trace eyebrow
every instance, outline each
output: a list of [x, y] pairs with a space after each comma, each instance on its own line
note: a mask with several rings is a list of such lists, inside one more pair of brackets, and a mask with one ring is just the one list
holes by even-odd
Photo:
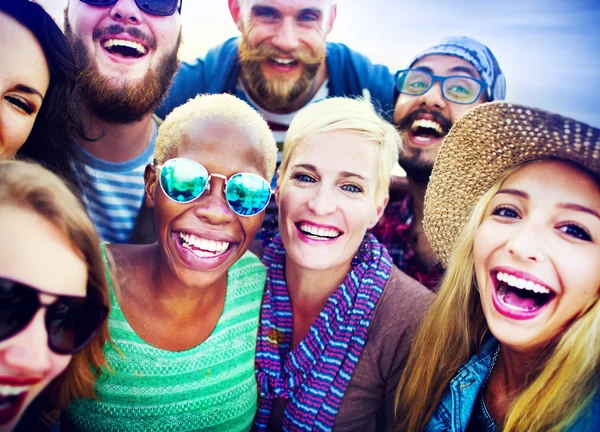
[[[343, 178], [355, 177], [364, 181], [365, 181], [369, 180], [367, 178], [359, 174], [347, 171], [343, 171], [338, 175]], [[319, 171], [314, 165], [310, 164], [298, 164], [291, 167], [294, 169], [301, 168], [314, 172], [314, 173], [318, 173]]]
[[21, 84], [19, 84], [15, 86], [15, 90], [23, 92], [29, 94], [37, 95], [42, 101], [44, 100], [44, 96], [38, 91], [28, 86]]
[[278, 16], [280, 15], [280, 12], [274, 7], [266, 5], [256, 4], [258, 5], [254, 5], [251, 9], [252, 14], [255, 15], [259, 13], [263, 13], [268, 12], [272, 13]]
[[600, 219], [600, 214], [594, 210], [590, 208], [578, 204], [572, 203], [562, 203], [557, 206], [560, 208], [572, 210], [587, 213], [599, 219]]
[[319, 19], [322, 15], [322, 11], [320, 9], [314, 8], [305, 8], [301, 10], [300, 11], [297, 15], [298, 16], [305, 15], [303, 14], [308, 14], [312, 13], [319, 16]]
[[[579, 204], [571, 203], [561, 203], [556, 206], [562, 209], [567, 209], [587, 213], [600, 219], [600, 214], [596, 211], [590, 208], [583, 206]], [[514, 189], [502, 189], [497, 192], [496, 196], [497, 195], [503, 193], [518, 196], [525, 199], [529, 199], [529, 195], [522, 191]]]
[[456, 66], [450, 69], [451, 74], [452, 73], [465, 73], [476, 79], [480, 79], [477, 75], [471, 68], [464, 66]]

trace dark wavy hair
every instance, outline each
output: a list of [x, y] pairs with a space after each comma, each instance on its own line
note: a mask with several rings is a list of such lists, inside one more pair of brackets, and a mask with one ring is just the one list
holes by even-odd
[[87, 183], [87, 179], [76, 140], [77, 137], [86, 138], [83, 123], [83, 111], [73, 97], [77, 74], [76, 62], [70, 45], [66, 37], [50, 15], [37, 3], [27, 0], [1, 0], [0, 5], [0, 13], [4, 13], [17, 21], [35, 36], [44, 53], [50, 76], [49, 86], [33, 127], [29, 136], [17, 154], [17, 158], [26, 158], [41, 164], [60, 176], [80, 191]]

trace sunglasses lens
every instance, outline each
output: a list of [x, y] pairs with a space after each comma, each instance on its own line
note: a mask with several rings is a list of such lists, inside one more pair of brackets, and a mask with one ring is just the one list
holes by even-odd
[[0, 278], [0, 340], [4, 340], [15, 335], [28, 325], [39, 306], [37, 293], [33, 290], [17, 282]]
[[49, 344], [53, 351], [60, 354], [72, 354], [79, 351], [90, 341], [105, 318], [108, 310], [104, 305], [96, 303], [92, 300], [84, 298], [62, 298], [48, 308], [46, 316], [46, 325], [48, 330], [49, 340]]
[[270, 199], [271, 193], [271, 189], [269, 183], [263, 178], [257, 175], [246, 173], [240, 173], [231, 177], [228, 181], [226, 191], [226, 198], [232, 210], [240, 216], [253, 216], [265, 209]]
[[161, 186], [165, 194], [173, 200], [182, 203], [188, 203], [199, 197], [205, 190], [208, 178], [208, 173], [205, 167], [194, 161], [182, 158], [176, 158], [168, 161], [162, 166], [160, 174], [160, 180]]
[[148, 13], [161, 16], [166, 16], [174, 14], [178, 4], [179, 0], [135, 0], [138, 7]]

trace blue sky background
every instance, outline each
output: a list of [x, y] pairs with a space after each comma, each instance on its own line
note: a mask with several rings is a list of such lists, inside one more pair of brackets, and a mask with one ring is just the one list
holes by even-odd
[[[433, 45], [446, 36], [463, 35], [473, 37], [488, 45], [496, 56], [506, 76], [508, 100], [557, 112], [600, 127], [600, 0], [338, 0], [338, 18], [329, 40], [342, 42], [370, 57], [372, 61], [385, 64], [394, 70], [406, 67], [416, 53]], [[180, 57], [188, 60], [204, 54], [206, 50], [238, 32], [230, 17], [226, 0], [184, 0], [182, 21], [184, 42]], [[62, 23], [62, 12], [67, 0], [38, 0]]]

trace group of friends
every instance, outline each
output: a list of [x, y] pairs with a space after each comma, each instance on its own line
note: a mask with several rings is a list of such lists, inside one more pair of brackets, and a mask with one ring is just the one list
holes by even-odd
[[[470, 37], [449, 37], [419, 53], [396, 74], [341, 43], [327, 42], [339, 6], [333, 0], [228, 0], [229, 11], [240, 32], [192, 63], [177, 62], [184, 0], [68, 0], [63, 32], [39, 4], [28, 0], [0, 1], [0, 222], [0, 431], [498, 431], [600, 431], [600, 129], [539, 109], [506, 102], [506, 79], [491, 49]], [[398, 162], [407, 176], [391, 175]]]

